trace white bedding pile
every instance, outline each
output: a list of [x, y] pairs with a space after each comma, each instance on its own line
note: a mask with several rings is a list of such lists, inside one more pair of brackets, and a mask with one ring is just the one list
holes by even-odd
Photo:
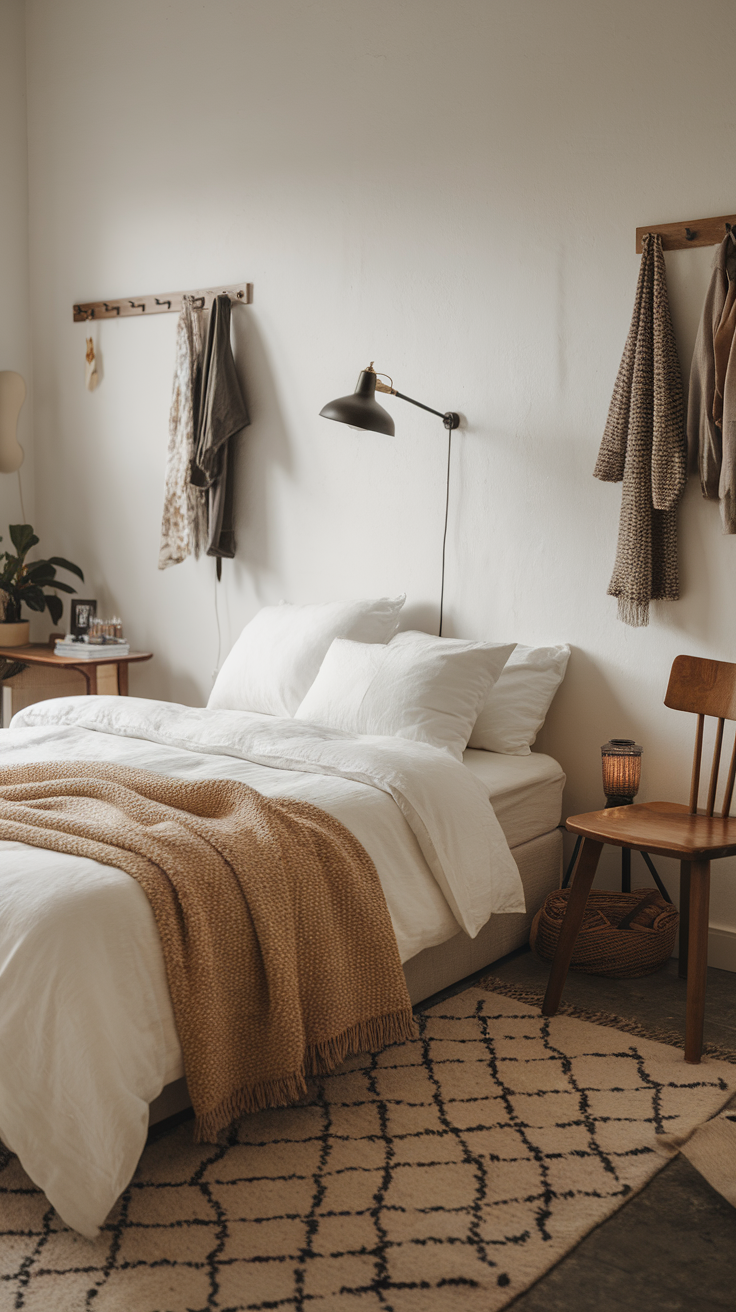
[[[0, 842], [0, 1134], [69, 1225], [91, 1237], [131, 1177], [146, 1138], [149, 1103], [183, 1070], [156, 927], [145, 893], [129, 876], [91, 860]], [[113, 760], [178, 776], [238, 778], [268, 795], [299, 797], [318, 805], [347, 825], [372, 856], [384, 890], [403, 960], [448, 938], [461, 926], [473, 936], [492, 913], [525, 910], [520, 877], [481, 782], [447, 753], [421, 742], [324, 730], [298, 720], [242, 712], [202, 710], [137, 699], [79, 697], [38, 703], [21, 712], [2, 736], [2, 765], [53, 759]]]

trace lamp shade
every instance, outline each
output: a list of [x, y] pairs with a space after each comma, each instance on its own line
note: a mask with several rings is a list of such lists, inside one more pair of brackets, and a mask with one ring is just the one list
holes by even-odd
[[319, 413], [323, 417], [347, 424], [353, 427], [377, 432], [392, 436], [396, 433], [392, 416], [375, 401], [376, 374], [371, 370], [364, 370], [360, 374], [354, 394], [338, 398], [326, 404]]
[[638, 791], [641, 777], [641, 765], [642, 747], [629, 739], [612, 739], [601, 747], [602, 759], [603, 788], [609, 805], [623, 805], [632, 802]]

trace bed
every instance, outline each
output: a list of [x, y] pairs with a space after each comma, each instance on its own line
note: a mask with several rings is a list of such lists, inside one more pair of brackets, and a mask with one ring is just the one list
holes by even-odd
[[424, 949], [403, 964], [411, 999], [415, 1004], [461, 980], [527, 943], [532, 920], [548, 893], [560, 884], [562, 869], [562, 833], [560, 827], [563, 789], [566, 777], [560, 765], [550, 756], [538, 753], [518, 757], [470, 749], [463, 754], [464, 765], [487, 787], [489, 797], [520, 874], [526, 905], [524, 912], [491, 917], [473, 939], [460, 930], [436, 947]]
[[[39, 703], [21, 712], [2, 736], [2, 764], [73, 760], [117, 762], [184, 778], [239, 779], [267, 796], [306, 799], [349, 828], [372, 858], [383, 887], [412, 1001], [417, 1002], [498, 958], [527, 939], [532, 914], [559, 880], [561, 856], [560, 811], [564, 775], [558, 763], [543, 755], [512, 756], [470, 749], [461, 757], [422, 741], [325, 727], [294, 715], [194, 708], [137, 699], [75, 697]], [[150, 1124], [186, 1104], [183, 1064], [156, 926], [142, 887], [121, 871], [89, 859], [3, 841], [0, 856], [0, 1136], [70, 1226], [92, 1237], [133, 1173]]]

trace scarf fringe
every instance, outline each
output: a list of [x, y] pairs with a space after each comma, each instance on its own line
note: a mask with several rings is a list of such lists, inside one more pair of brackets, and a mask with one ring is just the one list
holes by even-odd
[[367, 1051], [377, 1051], [389, 1045], [416, 1038], [419, 1032], [410, 1006], [392, 1013], [356, 1023], [338, 1035], [308, 1046], [300, 1069], [283, 1076], [241, 1087], [210, 1110], [195, 1116], [194, 1142], [216, 1142], [219, 1131], [244, 1115], [257, 1112], [270, 1107], [285, 1106], [299, 1101], [307, 1092], [306, 1076], [327, 1074], [341, 1064], [348, 1056]]
[[632, 627], [643, 627], [649, 624], [649, 601], [640, 602], [623, 595], [618, 595], [618, 620]]

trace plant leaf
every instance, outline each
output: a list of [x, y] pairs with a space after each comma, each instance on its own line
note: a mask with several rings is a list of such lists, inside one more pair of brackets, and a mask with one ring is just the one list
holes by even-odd
[[50, 562], [44, 561], [37, 561], [28, 565], [25, 572], [25, 577], [31, 579], [40, 586], [49, 583], [55, 579], [56, 571], [54, 567]]
[[11, 539], [18, 555], [22, 557], [27, 553], [30, 548], [38, 543], [39, 539], [34, 533], [32, 526], [28, 524], [16, 525], [9, 525], [9, 530]]
[[84, 576], [82, 570], [77, 566], [64, 558], [58, 557], [51, 557], [48, 562], [55, 566], [60, 567], [74, 574], [84, 582]]
[[45, 601], [47, 607], [53, 623], [58, 624], [62, 614], [63, 608], [63, 601], [58, 597], [51, 594], [46, 594]]
[[8, 553], [5, 553], [6, 557], [6, 563], [3, 570], [1, 578], [3, 584], [8, 584], [15, 577], [19, 565], [18, 558], [12, 556]]
[[43, 612], [46, 605], [46, 597], [40, 588], [27, 588], [22, 590], [21, 597], [22, 601], [28, 608], [38, 612]]
[[52, 586], [56, 590], [62, 591], [66, 593], [76, 593], [76, 589], [70, 585], [66, 584], [66, 583], [55, 578], [52, 583], [45, 582], [40, 586]]

